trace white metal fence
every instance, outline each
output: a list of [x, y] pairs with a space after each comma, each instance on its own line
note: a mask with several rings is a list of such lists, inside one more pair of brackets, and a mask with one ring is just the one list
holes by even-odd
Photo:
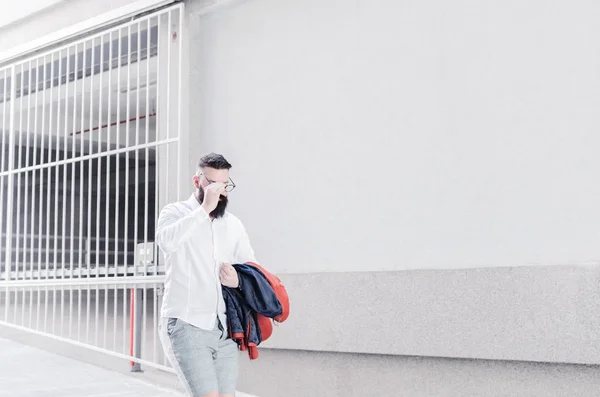
[[140, 363], [168, 369], [156, 332], [163, 274], [159, 253], [153, 242], [155, 224], [159, 208], [180, 189], [167, 183], [178, 180], [179, 174], [183, 5], [179, 4], [47, 50], [26, 56], [11, 64], [0, 66], [0, 201], [0, 287], [1, 291], [0, 324], [36, 333], [127, 359], [137, 368]]

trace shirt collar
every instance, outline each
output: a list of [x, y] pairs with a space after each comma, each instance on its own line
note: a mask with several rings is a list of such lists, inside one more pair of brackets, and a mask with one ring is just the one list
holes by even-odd
[[192, 193], [189, 199], [188, 198], [188, 202], [192, 208], [192, 209], [196, 209], [200, 207], [200, 203], [198, 201], [196, 197], [196, 193]]

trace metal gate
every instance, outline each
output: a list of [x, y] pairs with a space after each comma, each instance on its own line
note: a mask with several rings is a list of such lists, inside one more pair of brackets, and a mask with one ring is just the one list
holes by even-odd
[[164, 273], [154, 241], [154, 228], [159, 208], [174, 197], [179, 189], [168, 185], [168, 181], [178, 185], [180, 150], [183, 4], [179, 4], [25, 57], [0, 68], [0, 197], [2, 210], [0, 214], [0, 324], [39, 334], [129, 360], [135, 370], [142, 364], [169, 369], [161, 351], [156, 329]]

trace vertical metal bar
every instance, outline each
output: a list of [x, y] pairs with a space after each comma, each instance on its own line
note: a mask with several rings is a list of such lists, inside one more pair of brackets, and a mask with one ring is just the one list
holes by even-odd
[[[13, 218], [15, 210], [14, 193], [15, 173], [8, 176], [8, 192], [7, 219], [6, 246], [7, 253], [6, 268], [6, 280], [8, 284], [12, 277], [13, 253]], [[15, 169], [15, 149], [16, 143], [15, 130], [16, 92], [17, 88], [16, 71], [14, 64], [11, 69], [10, 121], [9, 132], [9, 154], [8, 169], [11, 170]], [[7, 295], [7, 301], [5, 317], [8, 322], [8, 315], [9, 307], [12, 307], [11, 300], [13, 291], [9, 289]], [[14, 290], [15, 302], [14, 321], [16, 324], [16, 309], [18, 305], [18, 290]], [[17, 260], [15, 276], [18, 280], [18, 251], [17, 254]]]
[[[178, 8], [179, 27], [177, 36], [178, 44], [178, 86], [177, 90], [178, 104], [177, 109], [178, 113], [177, 118], [177, 138], [178, 136], [177, 145], [177, 175], [181, 175], [181, 160], [182, 156], [181, 149], [182, 109], [182, 90], [183, 58], [183, 21], [182, 8]], [[177, 177], [177, 190], [178, 198], [181, 193], [181, 178]]]
[[[156, 41], [156, 83], [155, 88], [154, 111], [156, 115], [155, 120], [155, 141], [158, 141], [161, 112], [157, 111], [160, 103], [160, 73], [161, 53], [160, 49], [161, 33], [161, 24], [162, 14], [156, 17], [157, 30]], [[154, 288], [153, 311], [153, 353], [155, 362], [158, 363], [158, 328], [159, 324], [158, 307], [158, 295], [160, 288]], [[160, 148], [156, 145], [155, 154], [154, 179], [154, 202], [155, 206], [154, 211], [154, 221], [157, 222], [159, 211], [159, 188], [160, 176], [159, 172], [160, 160]], [[159, 259], [158, 250], [154, 248], [154, 275], [158, 274]]]
[[[109, 275], [109, 236], [110, 238], [109, 230], [113, 230], [110, 226], [110, 215], [111, 173], [111, 157], [107, 155], [107, 181], [105, 185], [106, 193], [105, 199], [106, 203], [105, 218], [105, 259], [104, 264], [105, 272], [104, 276], [107, 278]], [[108, 75], [108, 88], [107, 93], [108, 97], [107, 112], [107, 144], [108, 150], [111, 150], [111, 125], [112, 103], [112, 57], [113, 47], [112, 30], [108, 37], [109, 41], [108, 48], [108, 67], [107, 71]], [[103, 347], [107, 349], [108, 323], [108, 287], [104, 287], [104, 330]]]
[[[59, 194], [60, 174], [60, 165], [54, 165], [55, 170], [56, 182], [54, 186], [54, 211], [53, 258], [54, 278], [57, 279], [59, 274], [58, 267], [58, 257], [59, 217]], [[62, 50], [58, 52], [59, 62], [57, 79], [58, 91], [57, 109], [56, 118], [57, 119], [55, 132], [56, 134], [56, 161], [61, 160], [60, 134], [61, 118], [62, 86]], [[53, 288], [53, 309], [52, 332], [55, 333], [56, 317], [57, 308], [56, 308], [58, 292], [56, 288]], [[61, 319], [63, 316], [63, 304], [60, 305], [61, 315]]]
[[37, 299], [36, 326], [36, 330], [40, 330], [40, 322], [41, 302], [41, 290], [39, 286], [38, 285], [36, 293]]
[[[62, 165], [63, 174], [62, 193], [60, 197], [62, 204], [61, 244], [61, 270], [62, 278], [67, 277], [67, 273], [66, 264], [66, 241], [67, 197], [68, 164]], [[64, 126], [63, 135], [64, 142], [63, 149], [63, 159], [68, 159], [69, 148], [68, 145], [69, 95], [70, 65], [70, 49], [73, 47], [67, 47], [66, 51], [65, 84]], [[64, 325], [65, 289], [61, 287], [61, 335], [64, 334]], [[72, 299], [70, 296], [69, 315], [69, 336], [71, 335], [72, 303]]]
[[[58, 270], [58, 233], [59, 211], [58, 207], [59, 203], [59, 188], [61, 173], [60, 175], [61, 166], [57, 164], [53, 167], [55, 170], [56, 182], [53, 186], [54, 190], [54, 233], [53, 237], [54, 245], [54, 262], [54, 279], [58, 278], [59, 271]], [[58, 100], [56, 104], [56, 159], [57, 161], [62, 159], [60, 143], [61, 104], [62, 102], [62, 75], [63, 71], [62, 64], [62, 50], [58, 52], [58, 76], [57, 80], [58, 88]], [[56, 319], [56, 305], [57, 295], [60, 295], [61, 302], [60, 309], [61, 318], [63, 317], [62, 292], [59, 294], [55, 287], [52, 290], [52, 333], [55, 333]]]
[[[151, 19], [147, 19], [146, 50], [146, 99], [145, 108], [146, 112], [145, 127], [145, 144], [149, 144], [150, 95], [151, 91], [150, 82], [150, 74], [151, 24]], [[149, 162], [150, 152], [147, 146], [145, 152], [144, 198], [144, 250], [148, 250], [149, 202]], [[144, 331], [142, 334], [142, 341], [143, 346], [147, 346], [146, 334], [147, 326], [147, 310], [145, 310], [148, 301], [147, 291], [147, 287], [143, 289], [143, 312], [142, 328]], [[148, 276], [148, 264], [150, 257], [146, 253], [144, 257], [144, 275]]]
[[[100, 44], [99, 77], [99, 89], [97, 141], [98, 145], [98, 155], [97, 162], [98, 166], [97, 173], [96, 202], [96, 261], [95, 276], [97, 279], [100, 275], [101, 258], [100, 254], [101, 240], [101, 226], [100, 222], [101, 216], [102, 180], [104, 174], [102, 169], [103, 165], [103, 156], [99, 155], [103, 152], [104, 144], [102, 137], [103, 132], [102, 128], [103, 122], [103, 94], [104, 74], [103, 70], [104, 54], [104, 34], [99, 37]], [[99, 337], [100, 327], [99, 314], [100, 306], [99, 286], [96, 286], [95, 291], [95, 346], [99, 346]], [[106, 240], [103, 244], [107, 244]]]
[[[160, 66], [161, 62], [161, 21], [163, 16], [162, 14], [157, 16], [157, 32], [156, 71], [155, 106], [155, 111], [156, 115], [155, 120], [155, 141], [159, 141], [160, 121], [162, 117], [162, 107], [159, 112], [161, 93], [160, 87], [161, 79], [161, 70]], [[159, 171], [160, 167], [160, 148], [158, 145], [155, 151], [156, 155], [155, 160], [155, 206], [154, 216], [155, 223], [158, 219], [159, 213], [159, 195], [160, 175]], [[159, 250], [155, 249], [154, 263], [155, 265], [155, 275], [158, 275], [158, 267], [160, 262], [159, 255]]]
[[[150, 41], [151, 33], [151, 20], [148, 18], [147, 25], [146, 59], [146, 80], [145, 127], [145, 138], [144, 143], [148, 144], [150, 140], [150, 136], [149, 132], [150, 126], [150, 95], [151, 91], [150, 84], [150, 55], [151, 39]], [[149, 164], [150, 150], [146, 146], [145, 153], [144, 197], [144, 246], [146, 250], [148, 243], [148, 233], [149, 221], [148, 217], [149, 207]], [[144, 263], [144, 275], [148, 275], [148, 262], [147, 259]]]
[[[74, 251], [75, 237], [74, 233], [75, 205], [75, 192], [76, 166], [78, 162], [74, 160], [77, 156], [77, 139], [76, 135], [77, 123], [77, 110], [78, 106], [77, 101], [77, 88], [78, 72], [79, 50], [79, 45], [75, 45], [74, 48], [75, 52], [74, 56], [73, 73], [73, 97], [72, 120], [72, 130], [71, 134], [72, 144], [71, 148], [73, 161], [71, 164], [71, 183], [70, 188], [71, 192], [70, 199], [70, 217], [69, 238], [70, 242], [69, 249], [69, 276], [72, 280], [74, 277]], [[69, 338], [73, 339], [73, 320], [74, 316], [73, 311], [73, 291], [74, 287], [72, 287], [69, 292], [69, 303], [70, 307], [69, 326]]]
[[20, 292], [18, 288], [14, 290], [15, 299], [15, 303], [13, 321], [14, 324], [18, 324], [17, 320], [18, 318], [18, 308], [20, 303], [19, 292]]
[[[53, 185], [53, 167], [47, 167], [48, 181], [47, 187], [46, 208], [46, 271], [48, 279], [56, 275], [52, 276], [50, 255], [51, 253], [51, 224], [50, 219], [51, 209], [51, 193]], [[52, 137], [53, 131], [53, 111], [54, 93], [55, 55], [54, 51], [51, 55], [50, 86], [49, 120], [48, 127], [48, 164], [53, 161]], [[45, 309], [45, 330], [47, 333], [49, 304], [49, 292], [47, 288], [45, 292], [46, 293], [45, 300], [46, 304]], [[51, 318], [55, 318], [54, 314]]]
[[[89, 160], [88, 190], [87, 221], [87, 278], [91, 278], [91, 264], [92, 236], [91, 232], [92, 228], [92, 194], [93, 160], [91, 157]], [[90, 97], [89, 110], [90, 114], [89, 127], [89, 155], [93, 154], [93, 141], [92, 136], [94, 117], [94, 109], [93, 105], [94, 91], [94, 79], [95, 57], [95, 38], [91, 42], [90, 81]], [[86, 342], [89, 343], [90, 319], [90, 308], [91, 304], [90, 299], [90, 289], [89, 286], [86, 290], [87, 305], [86, 316]], [[96, 245], [99, 243], [96, 238]]]
[[[7, 94], [6, 94], [8, 82], [6, 69], [4, 69], [2, 114], [2, 122], [0, 125], [1, 139], [2, 143], [0, 146], [0, 172], [4, 172], [5, 151], [5, 147], [8, 147], [6, 140], [6, 133], [5, 123], [7, 116], [6, 112]], [[0, 278], [4, 277], [6, 281], [6, 285], [4, 289], [4, 304], [6, 309], [10, 304], [10, 298], [8, 284], [9, 276], [9, 263], [6, 259], [7, 252], [0, 248], [0, 260], [4, 260], [2, 263], [4, 269], [0, 269], [0, 273], [4, 272], [0, 277]], [[6, 247], [3, 240], [5, 238], [4, 229], [4, 209], [0, 207], [0, 247]], [[0, 200], [4, 201], [4, 184], [5, 176], [0, 176]], [[3, 321], [7, 321], [6, 317]]]
[[[24, 238], [23, 241], [23, 253], [24, 279], [30, 279], [28, 262], [27, 258], [28, 250], [31, 255], [31, 251], [27, 249], [27, 242], [30, 233], [28, 228], [30, 208], [29, 195], [30, 186], [29, 175], [30, 171], [25, 171], [25, 182], [24, 187], [25, 193], [24, 208], [23, 231]], [[32, 75], [31, 61], [28, 62], [28, 80], [27, 111], [26, 134], [27, 132], [25, 155], [25, 167], [30, 167], [31, 131], [31, 124], [30, 120], [31, 114], [30, 109], [31, 109], [32, 83]], [[31, 274], [33, 273], [33, 269], [31, 269]]]
[[[141, 358], [141, 352], [142, 346], [141, 342], [143, 330], [138, 321], [136, 321], [134, 327], [134, 334], [133, 357], [137, 358]], [[134, 317], [137, 319], [141, 318], [143, 309], [142, 294], [142, 290], [138, 288], [134, 288], [135, 294], [133, 298], [134, 306]], [[131, 372], [142, 372], [140, 362], [132, 362]]]
[[[139, 252], [138, 238], [139, 230], [139, 149], [137, 149], [140, 139], [140, 121], [139, 117], [140, 113], [141, 69], [141, 22], [137, 22], [137, 55], [136, 90], [135, 131], [135, 144], [136, 148], [134, 152], [134, 173], [134, 229], [134, 237], [133, 241], [134, 245], [135, 253], [134, 257], [138, 259], [134, 261], [134, 276], [138, 276], [139, 272], [138, 268]], [[141, 295], [140, 290], [136, 288], [134, 298], [135, 311], [131, 314], [134, 320], [134, 336], [133, 345], [135, 350], [134, 355], [138, 355], [138, 350], [141, 345], [140, 335], [141, 323], [141, 311], [137, 309], [141, 304]], [[135, 363], [132, 368], [132, 371], [140, 371], [139, 363]]]
[[[120, 173], [121, 169], [120, 164], [120, 154], [116, 154], [116, 170], [115, 211], [115, 254], [114, 259], [115, 277], [119, 277], [120, 240], [119, 226], [120, 210]], [[122, 38], [122, 29], [118, 28], [117, 65], [117, 91], [116, 120], [119, 121], [121, 117], [120, 107], [121, 108], [121, 74]], [[113, 350], [117, 352], [117, 336], [118, 300], [119, 292], [117, 285], [115, 285], [114, 292], [114, 301], [113, 312], [114, 316], [113, 323]], [[116, 125], [116, 144], [120, 145], [120, 121]]]
[[[127, 277], [129, 272], [129, 259], [128, 255], [129, 241], [129, 232], [128, 228], [129, 224], [129, 167], [130, 169], [129, 158], [130, 152], [128, 149], [125, 154], [125, 191], [124, 230], [124, 256], [125, 258], [124, 277]], [[130, 114], [131, 90], [131, 62], [132, 44], [133, 42], [131, 25], [129, 25], [127, 39], [128, 43], [127, 48], [128, 65], [127, 72], [127, 93], [126, 98], [127, 102], [126, 107], [127, 121], [131, 118]], [[127, 351], [126, 347], [127, 339], [127, 320], [128, 316], [127, 305], [127, 290], [124, 286], [123, 291], [124, 298], [123, 301], [123, 352]], [[126, 122], [126, 141], [125, 146], [129, 149], [130, 141], [130, 122]]]
[[[11, 138], [6, 133], [6, 121], [9, 116], [7, 114], [6, 105], [8, 101], [7, 93], [8, 89], [8, 69], [4, 69], [3, 74], [3, 91], [2, 114], [1, 133], [2, 145], [0, 151], [0, 172], [5, 171], [5, 166], [6, 154], [5, 149], [10, 147], [6, 140]], [[4, 210], [0, 208], [0, 246], [5, 247], [4, 256], [4, 276], [7, 282], [9, 281], [10, 265], [8, 261], [8, 253], [6, 250], [7, 244], [4, 243], [3, 239], [6, 239], [9, 235], [4, 233]], [[4, 182], [5, 178], [3, 175], [0, 179], [0, 200], [4, 201]], [[7, 285], [5, 292], [5, 307], [9, 307], [9, 290]], [[0, 255], [3, 253], [0, 249]], [[9, 212], [7, 208], [7, 214]], [[6, 322], [7, 318], [4, 319]]]
[[[30, 255], [31, 261], [31, 275], [33, 280], [35, 272], [34, 267], [35, 260], [39, 264], [39, 258], [41, 254], [41, 250], [36, 248], [34, 243], [36, 235], [39, 241], [39, 231], [35, 232], [36, 216], [39, 222], [41, 218], [41, 200], [36, 200], [38, 190], [42, 190], [38, 186], [38, 174], [41, 178], [42, 169], [33, 172], [32, 177], [32, 212], [30, 230], [30, 243], [31, 251]], [[40, 91], [40, 77], [39, 58], [36, 58], [35, 75], [35, 85], [34, 122], [33, 165], [39, 165], [38, 160], [38, 111]], [[36, 322], [35, 329], [39, 330], [39, 324], [40, 306], [41, 300], [39, 287], [36, 292], [37, 303], [36, 306]], [[39, 265], [38, 270], [37, 276], [39, 279]], [[34, 257], [34, 252], [38, 253]]]
[[45, 288], [45, 293], [44, 304], [45, 308], [44, 323], [44, 332], [47, 332], [48, 330], [48, 322], [49, 302], [49, 293], [47, 285]]
[[[49, 211], [44, 205], [44, 191], [49, 189], [45, 189], [44, 174], [49, 174], [49, 168], [40, 169], [39, 200], [39, 221], [38, 226], [39, 230], [38, 237], [38, 269], [39, 279], [48, 278], [47, 257], [45, 266], [46, 270], [44, 276], [42, 270], [43, 256], [45, 249], [48, 245], [48, 241], [46, 237], [44, 221], [44, 214]], [[42, 59], [42, 68], [43, 72], [42, 85], [42, 113], [40, 137], [40, 164], [44, 164], [46, 159], [45, 151], [46, 129], [46, 95], [48, 88], [46, 85], [48, 76], [48, 68], [46, 62], [46, 55]], [[48, 297], [45, 289], [44, 303], [45, 309], [44, 326], [43, 330], [46, 331]], [[42, 293], [41, 288], [38, 292], [38, 296], [41, 297]], [[38, 330], [40, 327], [40, 322], [38, 317]], [[41, 305], [40, 298], [37, 305]]]
[[[54, 214], [53, 253], [54, 253], [53, 257], [54, 279], [58, 278], [58, 235], [59, 197], [60, 169], [59, 165], [52, 166], [55, 170], [56, 183], [53, 185], [54, 193]], [[61, 160], [60, 139], [59, 130], [60, 132], [61, 114], [62, 90], [62, 51], [58, 53], [57, 94], [56, 123], [55, 131], [51, 131], [57, 135], [55, 136], [56, 142], [56, 159], [57, 161]], [[56, 289], [53, 289], [53, 293], [56, 293]]]
[[[126, 148], [130, 148], [130, 141], [131, 113], [130, 107], [131, 103], [131, 70], [132, 50], [133, 42], [131, 25], [128, 28], [128, 43], [127, 50], [128, 54], [127, 71], [127, 84], [126, 93], [127, 91], [126, 117], [127, 121], [126, 126], [126, 142], [125, 144]], [[124, 238], [125, 242], [125, 251], [126, 264], [124, 276], [128, 276], [129, 260], [128, 256], [129, 252], [129, 197], [129, 177], [130, 165], [129, 161], [130, 151], [127, 149], [126, 154], [125, 190], [125, 214], [124, 218], [125, 224]]]
[[[35, 199], [37, 188], [37, 176], [38, 170], [34, 170], [31, 174], [31, 222], [29, 226], [29, 257], [31, 273], [31, 279], [35, 278], [35, 261], [36, 255], [35, 238], [36, 234], [35, 230], [36, 216], [40, 217], [40, 212], [37, 206], [38, 204]], [[40, 93], [39, 94], [40, 68], [39, 70], [40, 61], [37, 57], [35, 63], [35, 98], [33, 116], [33, 154], [32, 165], [38, 166], [37, 149], [38, 105]], [[31, 328], [37, 329], [39, 325], [40, 301], [39, 293], [36, 293], [37, 300], [36, 311], [36, 324], [34, 328], [33, 323], [33, 290], [32, 288], [30, 297], [31, 303], [31, 310], [29, 314], [29, 323]], [[34, 90], [30, 88], [34, 86], [34, 82], [30, 71], [29, 95], [33, 95]], [[29, 62], [31, 71], [31, 61], [30, 64]]]
[[[66, 243], [66, 221], [67, 217], [66, 213], [67, 195], [68, 165], [64, 164], [62, 167], [63, 173], [62, 193], [60, 196], [62, 203], [62, 207], [61, 242], [61, 263], [62, 277], [64, 278], [68, 274], [65, 268], [66, 262], [65, 263]], [[65, 95], [64, 118], [64, 126], [63, 135], [64, 143], [62, 151], [63, 151], [63, 159], [68, 159], [68, 135], [69, 103], [70, 51], [71, 47], [67, 47], [66, 53], [65, 82]], [[63, 303], [61, 300], [61, 307]]]
[[[5, 147], [8, 148], [8, 142], [5, 140], [10, 137], [6, 133], [6, 121], [9, 116], [7, 114], [7, 109], [6, 105], [9, 100], [7, 95], [8, 87], [8, 69], [4, 69], [3, 71], [2, 103], [2, 116], [1, 131], [2, 149], [0, 152], [0, 172], [5, 172], [5, 165], [6, 157]], [[3, 211], [0, 211], [0, 238], [4, 237], [3, 230]], [[0, 191], [3, 195], [3, 183], [0, 187]], [[2, 195], [0, 198], [4, 199]]]
[[158, 336], [159, 317], [158, 308], [158, 301], [161, 294], [162, 290], [160, 286], [156, 286], [153, 290], [153, 360], [155, 363], [159, 363], [158, 357], [159, 355], [157, 335]]
[[[102, 178], [103, 174], [102, 169], [103, 165], [101, 153], [102, 153], [104, 144], [102, 136], [103, 132], [101, 127], [103, 124], [103, 91], [104, 75], [103, 70], [104, 52], [103, 48], [104, 42], [103, 36], [99, 36], [100, 43], [99, 47], [100, 51], [99, 70], [99, 89], [98, 112], [97, 145], [98, 144], [97, 170], [96, 187], [96, 251], [96, 263], [95, 274], [96, 278], [100, 276], [100, 252], [101, 232], [100, 224], [101, 214], [100, 209], [101, 200]], [[98, 313], [96, 313], [96, 326], [98, 326]], [[96, 310], [98, 307], [98, 301], [96, 298]]]
[[[52, 179], [53, 171], [53, 167], [49, 166], [47, 169], [48, 184], [47, 182], [46, 213], [46, 273], [48, 279], [52, 277], [51, 267], [50, 263], [51, 237], [50, 231], [51, 225], [50, 221], [51, 207], [51, 193], [53, 184]], [[52, 139], [53, 127], [53, 113], [54, 91], [54, 85], [55, 63], [54, 59], [55, 55], [54, 51], [51, 55], [50, 76], [50, 90], [49, 111], [48, 134], [48, 164], [53, 161]]]
[[122, 353], [126, 355], [127, 349], [127, 333], [129, 325], [128, 324], [128, 311], [127, 309], [129, 300], [128, 297], [128, 291], [127, 287], [123, 287], [122, 296], [123, 294], [123, 315], [122, 334], [123, 332], [122, 339]]
[[[167, 45], [167, 72], [166, 77], [167, 81], [166, 112], [166, 122], [165, 126], [167, 139], [170, 139], [171, 123], [171, 86], [172, 80], [171, 76], [172, 46], [172, 33], [173, 29], [172, 22], [172, 11], [168, 11], [168, 23], [166, 31]], [[171, 148], [168, 143], [165, 146], [166, 157], [165, 170], [165, 177], [169, 178], [171, 174], [171, 167], [170, 156]], [[165, 357], [164, 363], [167, 362]]]
[[[25, 81], [24, 68], [23, 63], [20, 66], [20, 89], [19, 112], [18, 120], [19, 119], [18, 141], [17, 152], [17, 161], [15, 167], [17, 172], [15, 176], [17, 180], [17, 189], [16, 218], [16, 232], [14, 236], [15, 240], [15, 252], [16, 256], [15, 267], [15, 275], [17, 280], [21, 279], [21, 266], [23, 265], [21, 259], [21, 246], [20, 242], [21, 238], [21, 214], [22, 210], [21, 193], [21, 176], [22, 172], [20, 170], [23, 166], [22, 161], [23, 163], [23, 134], [24, 82]], [[18, 297], [18, 289], [16, 292], [16, 307], [18, 307], [19, 298]], [[15, 309], [15, 323], [17, 317]], [[16, 95], [14, 100], [16, 103]]]
[[[98, 168], [97, 172], [96, 211], [96, 263], [95, 276], [97, 279], [100, 275], [100, 252], [101, 230], [100, 224], [101, 216], [102, 182], [103, 172], [102, 173], [103, 156], [100, 155], [103, 151], [104, 144], [102, 139], [103, 111], [103, 94], [104, 74], [103, 70], [104, 56], [104, 34], [99, 37], [100, 42], [99, 79], [99, 91], [98, 114], [98, 152], [99, 155], [97, 159]], [[99, 317], [99, 303], [100, 299], [98, 286], [96, 286], [95, 293], [95, 346], [98, 346], [100, 324]], [[108, 243], [106, 240], [104, 244]]]
[[[35, 236], [38, 235], [35, 231], [36, 217], [40, 217], [41, 212], [39, 206], [40, 202], [36, 198], [38, 178], [37, 179], [38, 171], [41, 175], [41, 170], [36, 170], [32, 172], [31, 222], [30, 227], [30, 251], [31, 273], [31, 279], [33, 279], [36, 273], [34, 267], [35, 259], [39, 258], [40, 251], [36, 249], [34, 242], [35, 242]], [[32, 164], [36, 166], [38, 165], [38, 138], [38, 117], [39, 91], [40, 74], [39, 67], [39, 58], [36, 58], [35, 69], [35, 100], [34, 104], [33, 151], [33, 159]], [[37, 299], [36, 312], [36, 322], [35, 329], [38, 329], [39, 325], [40, 295], [38, 290], [36, 294]], [[32, 318], [30, 318], [30, 324], [32, 324]], [[33, 254], [37, 252], [37, 257]], [[30, 90], [30, 96], [32, 93], [31, 88]], [[33, 86], [32, 82], [29, 86]], [[39, 278], [39, 273], [37, 277]]]
[[[139, 146], [140, 136], [140, 121], [139, 117], [140, 113], [140, 102], [141, 80], [140, 76], [141, 72], [141, 23], [138, 21], [137, 28], [137, 62], [136, 85], [137, 86], [136, 93], [136, 106], [135, 117], [136, 121], [135, 134], [135, 146]], [[139, 213], [139, 149], [135, 149], [134, 154], [135, 161], [134, 192], [134, 246], [137, 252], [138, 248]], [[134, 263], [134, 276], [138, 276], [138, 264], [136, 260]], [[136, 323], [138, 320], [136, 317]]]
[[[22, 326], [24, 326], [25, 298], [24, 289], [21, 289], [17, 288], [15, 292], [15, 324], [18, 324]], [[17, 323], [17, 314], [19, 306], [21, 307], [21, 322]], [[24, 299], [20, 300], [20, 296]]]
[[[82, 71], [81, 94], [81, 110], [80, 114], [81, 122], [80, 145], [81, 159], [78, 164], [79, 168], [79, 215], [78, 220], [79, 224], [78, 253], [78, 262], [79, 278], [83, 277], [84, 265], [85, 260], [84, 251], [84, 238], [83, 234], [84, 228], [84, 199], [85, 160], [82, 159], [85, 154], [85, 143], [84, 138], [86, 93], [85, 89], [87, 52], [86, 45], [86, 41], [83, 41], [82, 52]], [[77, 340], [81, 342], [81, 327], [82, 323], [81, 319], [82, 305], [81, 293], [83, 289], [79, 288], [77, 289], [78, 304]]]
[[[33, 252], [29, 248], [27, 244], [32, 233], [29, 229], [29, 212], [33, 220], [33, 213], [32, 209], [33, 199], [30, 204], [29, 192], [33, 185], [33, 176], [30, 184], [29, 175], [33, 171], [25, 171], [25, 201], [23, 229], [24, 231], [23, 246], [24, 278], [29, 279], [33, 278], [32, 256]], [[30, 166], [31, 134], [31, 97], [33, 94], [33, 88], [32, 65], [31, 60], [28, 63], [28, 88], [27, 111], [27, 131], [25, 163], [26, 168]], [[32, 311], [32, 297], [33, 289], [23, 289], [24, 294], [23, 299], [26, 300], [26, 294], [29, 298], [29, 320], [28, 327], [31, 327]], [[23, 318], [23, 323], [25, 326], [25, 321]], [[23, 309], [26, 307], [23, 304]]]
[[[21, 260], [21, 246], [20, 242], [21, 238], [21, 214], [22, 210], [21, 193], [21, 171], [23, 158], [23, 124], [24, 82], [25, 78], [24, 73], [24, 67], [21, 63], [20, 68], [21, 75], [20, 82], [19, 119], [19, 128], [18, 132], [17, 161], [15, 167], [17, 171], [15, 175], [17, 179], [17, 200], [15, 212], [16, 212], [16, 232], [14, 236], [15, 238], [15, 253], [16, 257], [15, 266], [15, 277], [18, 281], [21, 277], [21, 268], [23, 264]], [[18, 293], [23, 291], [16, 288], [15, 293], [14, 323], [17, 324], [23, 325], [24, 313], [24, 301], [21, 307], [21, 322], [17, 323], [17, 313], [20, 302]]]
[[166, 110], [166, 131], [165, 131], [167, 141], [170, 137], [170, 118], [171, 86], [171, 72], [172, 38], [172, 34], [173, 29], [172, 22], [172, 13], [170, 10], [168, 13], [168, 25], [167, 29], [168, 33], [167, 42], [167, 71], [166, 75], [167, 81], [167, 91], [166, 95], [167, 99], [166, 104], [167, 105]]
[[[44, 188], [44, 174], [47, 169], [40, 169], [40, 173], [38, 205], [39, 205], [38, 220], [38, 279], [42, 279], [42, 264], [44, 233], [43, 231], [44, 225], [43, 221], [44, 217], [44, 202], [43, 198]], [[44, 164], [45, 158], [45, 136], [46, 114], [46, 93], [47, 89], [46, 84], [47, 73], [46, 60], [46, 55], [42, 59], [42, 72], [43, 72], [41, 80], [42, 98], [42, 111], [40, 137], [40, 165]], [[38, 296], [41, 295], [41, 291], [38, 291]]]
[[[132, 357], [134, 356], [135, 328], [135, 314], [134, 316], [135, 308], [135, 296], [136, 290], [134, 285], [130, 290], [130, 322], [129, 327], [130, 325], [129, 340], [129, 356]], [[135, 363], [132, 361], [129, 362], [132, 367]]]
[[[64, 336], [65, 329], [64, 322], [65, 296], [65, 287], [61, 285], [59, 293], [57, 294], [60, 298], [60, 299], [58, 303], [60, 307], [59, 329], [58, 335], [63, 336]], [[64, 270], [64, 267], [63, 269], [60, 270]]]
[[[168, 11], [168, 23], [166, 31], [167, 39], [167, 68], [166, 79], [167, 83], [166, 106], [166, 121], [165, 128], [166, 140], [170, 139], [171, 123], [171, 84], [172, 80], [171, 71], [172, 42], [172, 33], [173, 29], [172, 24], [172, 11]], [[170, 178], [170, 156], [171, 148], [168, 143], [165, 146], [165, 174], [166, 178]]]
[[[9, 207], [11, 212], [17, 213], [17, 221], [15, 226], [14, 223], [14, 214], [11, 220], [12, 226], [16, 228], [16, 236], [9, 232], [9, 241], [14, 242], [14, 250], [12, 245], [10, 251], [15, 253], [16, 260], [11, 260], [9, 263], [11, 270], [10, 274], [14, 274], [14, 279], [19, 280], [19, 273], [18, 271], [19, 263], [18, 247], [19, 249], [18, 238], [19, 229], [18, 226], [18, 212], [19, 204], [18, 191], [19, 187], [17, 183], [17, 192], [16, 203], [14, 203]], [[12, 131], [10, 133], [14, 140], [11, 145], [11, 149], [15, 151], [10, 165], [11, 169], [19, 168], [18, 161], [21, 152], [15, 152], [18, 150], [19, 144], [15, 135], [16, 133], [13, 125]], [[17, 319], [17, 310], [19, 302], [18, 289], [14, 289], [14, 301], [13, 323], [16, 323]], [[13, 180], [13, 187], [11, 197], [12, 195], [14, 201], [15, 193], [14, 188], [15, 181], [19, 176], [18, 174], [14, 174], [9, 177]], [[15, 69], [15, 80], [12, 82], [15, 86], [15, 96], [11, 96], [11, 101], [16, 102], [16, 87], [17, 83], [16, 76], [16, 67]], [[12, 113], [11, 118], [16, 119], [17, 118], [16, 113], [16, 103], [15, 104], [15, 109]], [[13, 265], [15, 269], [14, 273], [12, 269]], [[20, 117], [20, 111], [19, 113], [19, 119]]]
[[[6, 279], [7, 287], [11, 280], [12, 266], [12, 248], [13, 246], [12, 239], [14, 199], [14, 176], [9, 174], [8, 178], [7, 211], [5, 243], [6, 251]], [[8, 161], [6, 165], [7, 170], [11, 170], [14, 168], [15, 122], [16, 83], [16, 68], [13, 64], [11, 68], [11, 75], [9, 121], [9, 126], [8, 137], [9, 141], [8, 150]], [[8, 321], [9, 313], [9, 308], [13, 305], [11, 304], [12, 294], [12, 290], [7, 288], [6, 296], [5, 315], [5, 321]], [[6, 95], [5, 102], [6, 104]]]
[[[106, 349], [108, 348], [107, 344], [108, 332], [108, 302], [109, 288], [108, 286], [104, 286], [102, 290], [103, 291], [104, 299], [104, 306], [103, 304], [104, 312], [104, 323], [103, 342], [102, 347]], [[107, 263], [106, 268], [108, 268], [108, 264]]]
[[[0, 173], [5, 171], [6, 152], [4, 147], [8, 147], [8, 142], [5, 140], [10, 137], [6, 133], [6, 120], [10, 117], [7, 113], [7, 104], [9, 100], [8, 95], [8, 89], [9, 79], [8, 68], [3, 69], [3, 81], [2, 122], [1, 134], [2, 140], [2, 144], [3, 146], [0, 152]], [[0, 234], [3, 230], [3, 212], [0, 212]], [[0, 187], [3, 194], [3, 183]], [[4, 235], [2, 234], [0, 238]]]

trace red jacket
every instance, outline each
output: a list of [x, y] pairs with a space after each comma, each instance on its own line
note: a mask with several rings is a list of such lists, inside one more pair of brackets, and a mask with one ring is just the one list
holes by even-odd
[[[285, 322], [289, 316], [290, 306], [289, 297], [285, 288], [278, 277], [268, 271], [256, 263], [248, 262], [248, 264], [253, 266], [263, 273], [269, 283], [273, 289], [282, 307], [282, 314], [272, 319], [279, 323]], [[258, 324], [262, 334], [262, 340], [265, 341], [272, 335], [273, 327], [271, 320], [264, 316], [257, 314]]]

